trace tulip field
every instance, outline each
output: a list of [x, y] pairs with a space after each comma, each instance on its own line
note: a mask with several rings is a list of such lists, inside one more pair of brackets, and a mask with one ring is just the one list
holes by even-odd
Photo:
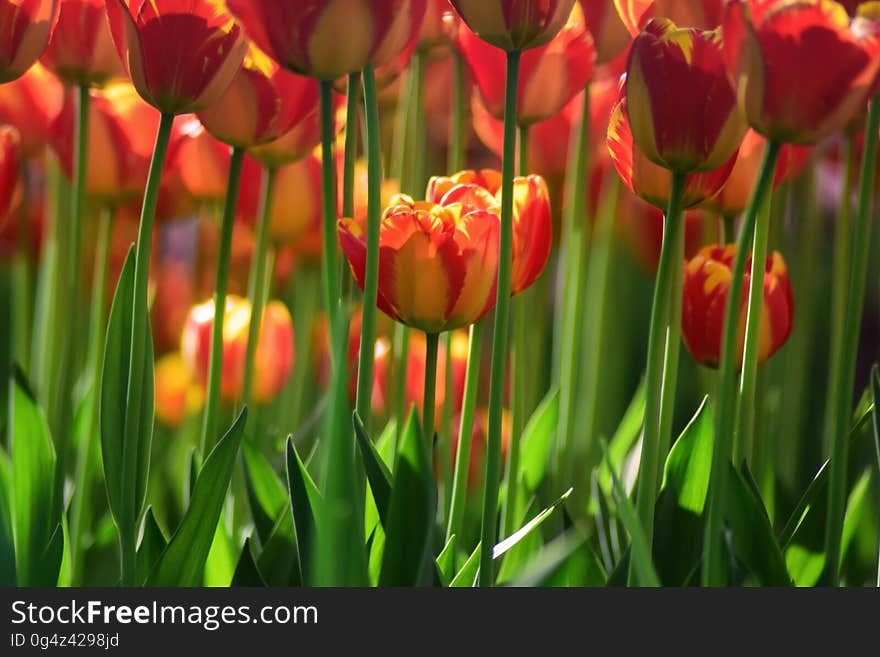
[[7, 587], [358, 587], [879, 586], [880, 565], [880, 1], [839, 0], [0, 0], [0, 533], [0, 585]]

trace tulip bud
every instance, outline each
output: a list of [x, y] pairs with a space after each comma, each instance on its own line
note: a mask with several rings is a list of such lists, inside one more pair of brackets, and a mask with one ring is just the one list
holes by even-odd
[[60, 82], [44, 67], [37, 62], [24, 75], [13, 82], [0, 85], [0, 123], [8, 123], [17, 127], [21, 135], [23, 155], [29, 158], [41, 155], [50, 137], [50, 126], [61, 110], [64, 100], [64, 89]]
[[[732, 265], [736, 251], [736, 245], [706, 247], [684, 265], [682, 320], [682, 333], [686, 346], [697, 361], [710, 367], [717, 367], [719, 363], [727, 302], [732, 281]], [[777, 251], [767, 258], [764, 278], [764, 298], [759, 335], [758, 362], [762, 363], [784, 345], [792, 330], [794, 307], [793, 296], [785, 261]], [[737, 320], [737, 362], [741, 364], [748, 303], [747, 295], [743, 294]], [[751, 276], [751, 255], [747, 262], [742, 284], [744, 290], [749, 288]]]
[[105, 0], [60, 0], [60, 13], [56, 28], [41, 61], [63, 81], [67, 84], [76, 86], [83, 85], [89, 86], [102, 84], [111, 78], [124, 74], [123, 64], [113, 42], [107, 20]]
[[11, 126], [1, 126], [0, 131], [0, 228], [4, 223], [15, 203], [15, 198], [19, 189], [21, 169], [21, 140], [17, 129]]
[[449, 0], [460, 17], [477, 36], [496, 47], [508, 51], [525, 51], [548, 43], [560, 30], [571, 12], [575, 0], [545, 0], [539, 3], [529, 0]]
[[190, 416], [199, 411], [203, 407], [205, 396], [204, 388], [195, 382], [180, 353], [174, 352], [163, 356], [155, 363], [155, 410], [157, 419], [170, 428], [177, 428]]
[[106, 5], [112, 36], [126, 70], [139, 94], [149, 103], [166, 114], [181, 114], [199, 111], [216, 102], [228, 87], [240, 66], [247, 50], [247, 44], [241, 29], [226, 10], [223, 3], [215, 0], [189, 0], [183, 11], [179, 0], [107, 0]]
[[0, 25], [2, 29], [0, 39], [0, 84], [10, 82], [20, 77], [32, 66], [43, 53], [46, 48], [58, 19], [59, 9], [59, 0], [0, 0]]

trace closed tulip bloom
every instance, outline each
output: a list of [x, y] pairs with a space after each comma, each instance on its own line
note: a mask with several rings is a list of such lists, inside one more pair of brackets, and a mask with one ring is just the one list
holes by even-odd
[[[384, 211], [380, 229], [380, 247], [378, 307], [395, 320], [428, 333], [437, 333], [467, 326], [480, 319], [495, 306], [500, 225], [497, 215], [487, 210], [458, 203], [446, 206], [425, 202], [416, 202], [404, 195]], [[357, 283], [363, 290], [366, 262], [366, 230], [353, 219], [342, 219], [338, 225], [339, 238]]]
[[46, 48], [58, 19], [59, 0], [0, 0], [0, 72], [0, 84], [15, 80], [27, 71], [43, 53]]
[[[526, 51], [522, 56], [519, 78], [517, 120], [523, 126], [550, 118], [560, 112], [567, 103], [581, 91], [592, 75], [595, 58], [595, 49], [592, 37], [587, 29], [580, 5], [574, 5], [566, 22], [555, 37], [546, 45]], [[490, 114], [497, 119], [503, 119], [504, 109], [506, 57], [504, 51], [487, 43], [470, 30], [462, 26], [458, 33], [457, 45], [462, 54]]]
[[[265, 309], [255, 356], [255, 369], [253, 397], [257, 403], [267, 403], [279, 394], [290, 375], [294, 361], [294, 337], [292, 320], [286, 306], [278, 301], [270, 301]], [[251, 308], [247, 299], [230, 294], [227, 298], [223, 334], [223, 344], [221, 396], [225, 402], [233, 402], [240, 398], [242, 390]], [[196, 306], [191, 310], [183, 330], [181, 346], [181, 352], [186, 363], [200, 384], [205, 385], [208, 376], [210, 345], [215, 303], [211, 300]]]
[[747, 4], [741, 0], [731, 0], [726, 7], [724, 19], [725, 57], [729, 73], [737, 86], [740, 106], [750, 125], [766, 139], [784, 143], [812, 144], [841, 129], [863, 108], [880, 71], [880, 12], [873, 2], [874, 21], [862, 16], [851, 19], [842, 5], [830, 0], [802, 0], [798, 2], [754, 2]]
[[227, 10], [223, 0], [107, 0], [106, 4], [113, 39], [128, 74], [137, 90], [146, 101], [166, 114], [180, 114], [200, 111], [219, 100], [231, 82], [242, 62], [248, 46], [242, 31]]
[[498, 48], [508, 51], [522, 51], [547, 44], [565, 24], [575, 0], [545, 0], [539, 3], [532, 0], [449, 0], [459, 15], [472, 31], [485, 41]]
[[380, 65], [392, 60], [416, 38], [425, 13], [426, 0], [305, 0], [295, 3], [272, 0], [228, 0], [228, 4], [254, 42], [280, 64], [289, 70], [323, 80], [332, 80], [361, 70], [369, 63]]
[[[736, 251], [736, 245], [706, 247], [684, 265], [683, 303], [682, 308], [682, 332], [686, 346], [697, 361], [711, 368], [719, 365], [724, 319], [732, 278], [732, 265]], [[764, 362], [784, 345], [792, 330], [794, 309], [793, 295], [785, 261], [777, 251], [766, 260], [764, 279], [764, 297], [758, 351], [758, 362]], [[748, 303], [748, 295], [743, 295], [738, 313], [737, 358], [741, 365]], [[747, 290], [751, 279], [751, 257], [749, 257], [741, 284]]]
[[0, 85], [0, 123], [8, 123], [16, 126], [21, 134], [23, 154], [29, 158], [41, 155], [50, 137], [50, 126], [61, 110], [64, 100], [64, 88], [57, 78], [38, 62], [33, 66], [20, 78], [12, 82]]
[[308, 255], [316, 255], [320, 253], [322, 243], [321, 234], [322, 210], [321, 187], [321, 158], [315, 155], [310, 155], [298, 162], [279, 168], [276, 174], [276, 181], [269, 220], [269, 234], [273, 242], [279, 245], [290, 245]]
[[319, 101], [319, 90], [317, 81], [285, 71], [255, 47], [251, 47], [241, 67], [234, 77], [231, 84], [218, 101], [198, 114], [200, 121], [215, 138], [227, 144], [243, 148], [248, 148], [276, 140], [292, 130], [301, 122], [314, 114]]
[[626, 89], [628, 114], [634, 140], [639, 149], [654, 163], [679, 173], [710, 171], [722, 166], [736, 151], [747, 127], [737, 111], [735, 91], [725, 72], [720, 32], [678, 27], [668, 19], [653, 19], [633, 43], [627, 68]]
[[2, 226], [14, 205], [16, 195], [19, 185], [21, 170], [21, 141], [17, 130], [11, 126], [1, 126], [0, 131], [0, 226]]
[[252, 157], [266, 166], [275, 168], [296, 162], [311, 154], [320, 141], [320, 115], [317, 104], [312, 113], [290, 131], [275, 140], [263, 145], [252, 148], [249, 152]]
[[[654, 206], [664, 210], [668, 207], [672, 181], [672, 171], [653, 163], [638, 147], [634, 142], [626, 109], [627, 99], [622, 97], [612, 112], [607, 135], [607, 145], [613, 163], [624, 184], [637, 195]], [[687, 175], [682, 200], [683, 208], [691, 208], [715, 196], [724, 186], [735, 164], [737, 157], [735, 152], [722, 166], [715, 170], [702, 173], [692, 173]]]
[[618, 12], [620, 19], [632, 36], [638, 35], [645, 25], [653, 18], [667, 18], [680, 25], [704, 29], [713, 29], [722, 23], [724, 0], [613, 0]]
[[631, 41], [631, 35], [616, 9], [614, 0], [578, 0], [584, 14], [585, 21], [594, 41], [596, 49], [596, 64], [605, 64], [615, 59], [625, 52]]
[[204, 388], [195, 381], [192, 374], [179, 352], [172, 352], [161, 357], [155, 364], [155, 410], [157, 419], [165, 425], [171, 428], [177, 428], [190, 416], [198, 412], [204, 404], [205, 395]]
[[112, 39], [107, 18], [105, 0], [60, 0], [60, 13], [56, 28], [41, 61], [63, 81], [71, 85], [101, 85], [111, 78], [124, 75], [123, 65]]

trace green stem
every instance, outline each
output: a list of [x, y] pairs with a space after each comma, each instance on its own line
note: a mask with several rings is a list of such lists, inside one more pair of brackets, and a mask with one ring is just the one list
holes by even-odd
[[337, 199], [334, 143], [335, 139], [333, 92], [333, 80], [322, 80], [320, 84], [321, 92], [322, 175], [323, 229], [323, 243], [322, 276], [325, 304], [331, 328], [331, 335], [335, 335], [334, 328], [338, 321], [340, 306], [339, 263], [336, 228], [337, 218]]
[[[662, 456], [661, 450], [662, 416], [662, 396], [664, 384], [670, 373], [665, 370], [667, 330], [670, 323], [670, 303], [676, 275], [681, 272], [681, 263], [677, 261], [679, 235], [682, 230], [681, 203], [686, 182], [686, 174], [673, 173], [668, 207], [664, 221], [664, 231], [649, 328], [647, 364], [646, 371], [646, 400], [643, 435], [636, 499], [636, 509], [649, 546], [652, 544], [654, 511]], [[631, 564], [628, 579], [630, 586], [638, 582], [636, 570]]]
[[[147, 341], [149, 333], [148, 300], [149, 269], [154, 221], [162, 172], [166, 158], [173, 120], [173, 115], [163, 114], [160, 121], [144, 196], [135, 255], [135, 274], [133, 288], [131, 355], [127, 386], [127, 410], [125, 418], [124, 445], [136, 445], [142, 439], [150, 440], [150, 435], [137, 437], [141, 422], [140, 416], [143, 374], [146, 367], [152, 367], [153, 363], [146, 363]], [[121, 551], [122, 585], [128, 586], [136, 585], [136, 552], [137, 526], [141, 511], [136, 488], [136, 476], [138, 450], [132, 449], [123, 453], [123, 481], [127, 487], [126, 491], [127, 503], [123, 504], [126, 517], [121, 520], [119, 528]]]
[[261, 195], [261, 211], [257, 226], [255, 248], [249, 279], [249, 298], [251, 307], [242, 391], [242, 404], [250, 409], [251, 405], [255, 365], [255, 356], [259, 340], [269, 280], [267, 262], [269, 254], [269, 228], [277, 170], [268, 166], [263, 172], [263, 187]]
[[[659, 449], [660, 460], [664, 462], [671, 445], [678, 374], [680, 361], [683, 284], [683, 270], [685, 254], [685, 234], [684, 219], [682, 219], [675, 241], [673, 280], [670, 290], [669, 321], [665, 349], [664, 373], [661, 397], [660, 432]], [[658, 476], [662, 465], [658, 462]]]
[[211, 334], [211, 343], [206, 400], [203, 418], [203, 429], [201, 437], [201, 452], [203, 457], [207, 457], [219, 437], [217, 428], [219, 411], [221, 402], [221, 387], [223, 372], [223, 337], [233, 232], [240, 188], [245, 150], [234, 146], [231, 152], [227, 194], [222, 218], [215, 286], [214, 303], [214, 315]]
[[[451, 451], [452, 429], [454, 406], [456, 402], [452, 369], [452, 356], [454, 341], [454, 332], [448, 331], [443, 335], [444, 357], [444, 401], [438, 436], [437, 446], [439, 477], [439, 487], [442, 495], [440, 499], [441, 503], [440, 513], [445, 513], [451, 503], [451, 485], [453, 474], [453, 463]], [[447, 518], [443, 517], [444, 523]]]
[[462, 170], [465, 164], [465, 136], [466, 126], [465, 122], [466, 110], [466, 71], [463, 57], [458, 50], [454, 49], [453, 57], [454, 61], [453, 71], [452, 108], [447, 168], [450, 173]]
[[730, 286], [723, 333], [715, 423], [715, 435], [710, 483], [707, 501], [704, 553], [701, 568], [701, 581], [703, 585], [722, 585], [724, 581], [722, 522], [722, 497], [726, 488], [727, 476], [731, 458], [736, 408], [736, 375], [739, 368], [739, 354], [737, 350], [737, 337], [742, 294], [742, 283], [746, 261], [753, 236], [759, 208], [770, 191], [779, 151], [779, 143], [768, 142], [764, 155], [757, 182], [746, 210], [737, 245], [731, 280], [737, 283]]
[[723, 231], [722, 236], [724, 244], [733, 244], [736, 240], [736, 216], [728, 214], [721, 217]]
[[[390, 452], [396, 456], [409, 409], [406, 403], [406, 387], [410, 341], [410, 328], [402, 324], [395, 324], [394, 347], [394, 389], [393, 393], [394, 403], [395, 431], [395, 449]], [[392, 462], [397, 461], [393, 458]]]
[[429, 453], [433, 452], [433, 441], [435, 421], [435, 403], [439, 338], [439, 334], [433, 333], [426, 333], [425, 375], [423, 401], [423, 429], [424, 439], [428, 447]]
[[876, 95], [870, 102], [865, 132], [866, 136], [860, 174], [858, 198], [852, 243], [852, 253], [844, 329], [839, 358], [840, 375], [834, 400], [831, 429], [831, 456], [827, 521], [825, 539], [825, 552], [826, 556], [824, 580], [829, 585], [838, 585], [841, 550], [841, 542], [847, 491], [848, 442], [847, 435], [852, 407], [852, 398], [859, 338], [864, 302], [868, 264], [871, 252], [871, 217], [873, 205], [873, 189], [876, 173], [878, 142], [876, 136], [880, 130], [880, 95]]
[[513, 195], [516, 138], [517, 92], [521, 53], [515, 50], [507, 53], [502, 180], [498, 278], [490, 378], [489, 421], [486, 460], [484, 499], [482, 518], [479, 585], [485, 587], [494, 585], [493, 549], [497, 536], [497, 518], [501, 463], [501, 435], [508, 331], [511, 282]]
[[381, 205], [381, 184], [382, 180], [381, 159], [381, 138], [379, 130], [378, 104], [374, 69], [371, 63], [363, 70], [363, 81], [365, 105], [368, 181], [367, 247], [360, 347], [359, 356], [356, 404], [357, 411], [368, 431], [370, 426], [376, 330], [376, 316], [378, 292], [379, 262], [379, 236], [382, 210]]
[[344, 152], [343, 185], [343, 202], [342, 217], [354, 217], [355, 207], [355, 166], [357, 158], [357, 138], [359, 131], [358, 112], [359, 104], [361, 73], [351, 73], [348, 78], [346, 121]]

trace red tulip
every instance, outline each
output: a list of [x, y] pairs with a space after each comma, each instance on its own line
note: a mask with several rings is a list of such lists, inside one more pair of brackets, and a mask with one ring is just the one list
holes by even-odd
[[59, 8], [59, 0], [0, 0], [0, 61], [0, 84], [15, 80], [27, 71], [43, 53], [50, 39], [58, 18]]
[[50, 126], [61, 110], [64, 99], [64, 89], [55, 76], [38, 63], [33, 66], [21, 77], [13, 82], [0, 85], [0, 122], [15, 125], [21, 134], [23, 155], [29, 158], [39, 156], [50, 138]]
[[880, 20], [871, 21], [864, 17], [850, 18], [842, 6], [830, 0], [803, 0], [799, 2], [754, 1], [748, 5], [741, 0], [731, 0], [726, 7], [724, 19], [725, 57], [729, 72], [739, 91], [739, 103], [750, 125], [766, 139], [784, 143], [812, 144], [843, 128], [866, 103], [867, 97], [880, 72]]
[[181, 114], [199, 111], [216, 102], [228, 87], [240, 66], [247, 49], [243, 33], [226, 9], [222, 0], [106, 0], [112, 36], [126, 69], [136, 89], [146, 101], [166, 114]]
[[[684, 285], [682, 315], [682, 331], [685, 344], [698, 362], [711, 367], [718, 367], [724, 322], [732, 276], [731, 268], [736, 252], [736, 245], [706, 247], [684, 265]], [[777, 251], [767, 258], [764, 279], [764, 297], [760, 331], [758, 361], [763, 362], [777, 351], [786, 341], [792, 330], [794, 307], [792, 291], [784, 259]], [[747, 295], [743, 294], [738, 317], [737, 358], [741, 364], [748, 302]], [[745, 290], [751, 284], [751, 258], [749, 256], [742, 284]]]
[[289, 70], [323, 80], [333, 80], [361, 70], [369, 63], [380, 65], [392, 60], [416, 38], [425, 13], [426, 0], [303, 0], [297, 3], [281, 2], [277, 0], [227, 0], [228, 5], [257, 45], [280, 64]]
[[19, 185], [21, 173], [21, 140], [17, 129], [11, 126], [1, 126], [0, 131], [0, 226], [2, 226], [15, 204], [15, 198], [19, 189]]
[[597, 64], [605, 64], [617, 58], [625, 52], [631, 41], [631, 36], [615, 8], [613, 0], [578, 0], [584, 14], [585, 21], [594, 41], [597, 55], [596, 60]]
[[652, 18], [667, 18], [682, 26], [692, 27], [704, 29], [712, 29], [720, 25], [722, 21], [724, 0], [614, 0], [620, 18], [632, 36], [636, 36]]
[[[528, 50], [522, 56], [519, 78], [517, 120], [522, 125], [527, 125], [553, 117], [576, 95], [581, 92], [592, 74], [595, 57], [595, 48], [579, 5], [574, 5], [567, 21], [548, 44]], [[463, 26], [458, 33], [457, 45], [462, 54], [490, 114], [497, 119], [503, 119], [504, 108], [506, 57], [504, 51], [491, 45]]]
[[113, 42], [107, 18], [105, 0], [60, 0], [60, 14], [56, 28], [41, 61], [64, 82], [71, 85], [99, 85], [114, 77], [124, 75], [123, 64]]
[[271, 142], [290, 132], [302, 122], [315, 115], [319, 100], [319, 90], [317, 82], [285, 71], [255, 47], [252, 47], [228, 88], [217, 102], [198, 114], [199, 119], [208, 131], [218, 140], [237, 147], [247, 148]]
[[[607, 138], [608, 149], [615, 168], [626, 186], [640, 197], [655, 206], [664, 210], [668, 207], [672, 178], [671, 171], [655, 164], [638, 148], [634, 142], [626, 109], [627, 100], [624, 96], [613, 109], [609, 124]], [[726, 182], [737, 159], [735, 152], [726, 163], [716, 170], [703, 173], [693, 173], [687, 175], [682, 203], [684, 208], [691, 208], [716, 195]]]
[[538, 2], [531, 0], [450, 0], [457, 13], [473, 32], [489, 44], [507, 51], [525, 51], [548, 43], [563, 26], [571, 11], [575, 0], [545, 0]]

